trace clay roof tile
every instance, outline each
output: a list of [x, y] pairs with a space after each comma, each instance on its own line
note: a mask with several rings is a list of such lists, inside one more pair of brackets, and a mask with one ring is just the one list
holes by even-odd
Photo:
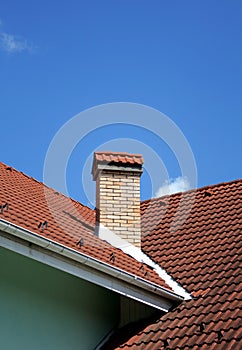
[[[111, 349], [145, 349], [147, 344], [155, 349], [164, 349], [165, 347], [160, 340], [169, 339], [169, 345], [171, 349], [238, 349], [242, 348], [242, 267], [241, 263], [242, 249], [242, 179], [212, 186], [145, 201], [141, 203], [143, 240], [142, 241], [142, 249], [157, 263], [193, 295], [193, 300], [184, 301], [181, 305], [160, 318], [158, 322], [151, 323], [125, 341], [114, 336], [102, 349], [108, 349], [111, 344]], [[194, 201], [188, 216], [184, 222], [184, 208], [190, 205], [192, 197]], [[182, 198], [183, 206], [178, 208]], [[204, 326], [201, 332], [201, 322]], [[175, 224], [171, 230], [175, 218]]]
[[[5, 164], [0, 163], [0, 206], [8, 203], [8, 211], [5, 206], [1, 212], [0, 208], [0, 218], [20, 226], [42, 236], [53, 240], [75, 250], [123, 270], [146, 280], [157, 284], [166, 289], [171, 290], [164, 280], [153, 270], [146, 277], [141, 268], [142, 264], [128, 255], [104, 241], [100, 239], [94, 234], [95, 226], [95, 211], [74, 200], [69, 198], [46, 186], [42, 183], [14, 169], [10, 171]], [[110, 261], [110, 254], [115, 253], [115, 261]], [[108, 155], [98, 154], [102, 160]], [[80, 239], [84, 243], [79, 245]]]

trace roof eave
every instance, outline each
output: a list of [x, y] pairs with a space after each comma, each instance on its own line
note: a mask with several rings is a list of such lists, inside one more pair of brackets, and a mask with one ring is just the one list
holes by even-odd
[[84, 254], [67, 247], [47, 238], [40, 236], [35, 233], [9, 222], [5, 220], [0, 219], [0, 246], [11, 250], [38, 261], [103, 287], [148, 305], [166, 312], [176, 303], [182, 302], [184, 299], [180, 296], [155, 284], [122, 270]]

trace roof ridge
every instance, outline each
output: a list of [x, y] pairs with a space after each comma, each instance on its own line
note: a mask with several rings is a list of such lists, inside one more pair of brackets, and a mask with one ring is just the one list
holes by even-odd
[[33, 177], [28, 175], [22, 171], [18, 170], [15, 168], [0, 161], [0, 164], [5, 167], [7, 168], [11, 168], [11, 171], [14, 171], [26, 177], [30, 180], [32, 180], [50, 190], [63, 196], [67, 199], [69, 199], [77, 204], [82, 206], [90, 210], [90, 211], [94, 211], [94, 210], [86, 205], [75, 199], [68, 196], [61, 192], [57, 190], [52, 187], [49, 186], [43, 182], [38, 180], [37, 179]]
[[[141, 205], [144, 203], [159, 201], [160, 199], [164, 199], [177, 196], [182, 194], [183, 193], [185, 194], [194, 192], [195, 191], [201, 191], [206, 189], [210, 189], [224, 185], [230, 185], [234, 183], [237, 183], [242, 182], [242, 178], [241, 178], [230, 181], [218, 183], [219, 184], [208, 185], [201, 187], [196, 188], [181, 192], [179, 192], [158, 197], [152, 197], [152, 198], [141, 201]], [[71, 200], [77, 204], [81, 205], [91, 211], [95, 210], [77, 200], [68, 196], [61, 192], [60, 192], [44, 183], [44, 182], [40, 181], [33, 177], [26, 174], [25, 172], [18, 170], [14, 167], [10, 165], [8, 165], [0, 161], [1, 165], [7, 168], [10, 168], [16, 172], [20, 174], [21, 174], [29, 179], [34, 181], [43, 186], [53, 191], [58, 193], [66, 198]], [[98, 151], [94, 153], [105, 153], [107, 152]], [[111, 153], [122, 154], [122, 152], [113, 152]], [[127, 152], [123, 152], [123, 154], [127, 153], [128, 154]]]
[[212, 189], [216, 187], [219, 187], [223, 185], [233, 185], [231, 184], [242, 182], [242, 178], [238, 178], [240, 179], [230, 180], [232, 181], [223, 182], [216, 184], [208, 185], [201, 187], [190, 189], [186, 191], [182, 191], [170, 194], [167, 194], [163, 196], [157, 197], [152, 197], [152, 198], [141, 201], [141, 204], [145, 203], [154, 202], [159, 200], [177, 196], [183, 194], [191, 193], [195, 191], [200, 191], [208, 189]]

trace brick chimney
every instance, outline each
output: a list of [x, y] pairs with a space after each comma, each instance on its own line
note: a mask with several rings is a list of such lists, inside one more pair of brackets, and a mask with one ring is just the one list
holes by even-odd
[[140, 212], [140, 177], [143, 171], [142, 169], [143, 159], [141, 154], [134, 154], [114, 152], [95, 152], [94, 155], [92, 171], [93, 178], [96, 182], [96, 223], [98, 232], [101, 225], [113, 232], [121, 238], [138, 247], [141, 247], [141, 235]]

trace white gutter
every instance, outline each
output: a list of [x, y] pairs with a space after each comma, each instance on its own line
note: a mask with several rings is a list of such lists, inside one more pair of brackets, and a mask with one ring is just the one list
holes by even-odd
[[185, 299], [173, 292], [165, 289], [156, 284], [132, 274], [74, 250], [47, 238], [41, 236], [28, 230], [7, 221], [0, 219], [0, 231], [5, 232], [0, 237], [0, 246], [4, 247], [61, 270], [111, 290], [128, 297], [166, 312], [173, 306], [174, 302], [180, 302]]

